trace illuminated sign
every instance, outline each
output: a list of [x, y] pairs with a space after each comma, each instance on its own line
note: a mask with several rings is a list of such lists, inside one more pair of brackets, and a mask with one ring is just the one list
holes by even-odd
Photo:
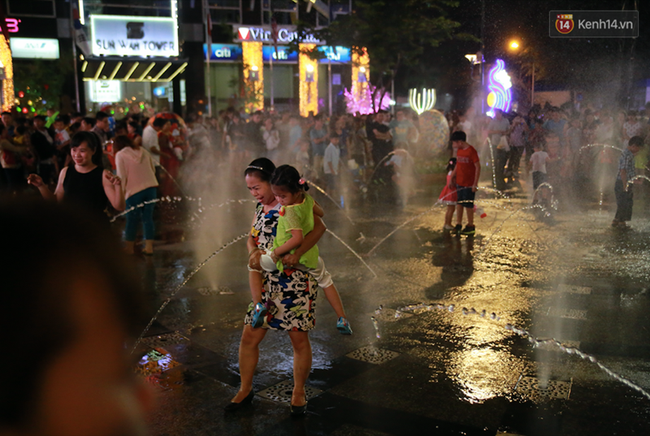
[[488, 85], [490, 92], [487, 97], [487, 102], [491, 109], [487, 112], [487, 116], [494, 117], [496, 109], [499, 109], [506, 113], [509, 112], [512, 99], [511, 89], [512, 85], [511, 80], [505, 69], [505, 64], [503, 60], [497, 58], [496, 64], [489, 72], [489, 85]]
[[148, 56], [163, 57], [178, 56], [179, 52], [178, 41], [177, 22], [175, 18], [124, 16], [91, 15], [91, 39], [92, 43], [91, 50], [93, 55], [118, 56], [136, 56], [143, 57]]
[[56, 39], [30, 38], [13, 37], [9, 39], [13, 58], [36, 59], [59, 59], [59, 41]]
[[[19, 29], [18, 25], [21, 21], [20, 19], [12, 18], [6, 18], [5, 20], [8, 33], [18, 33]], [[2, 29], [1, 25], [0, 27], [0, 31]]]
[[319, 47], [318, 50], [324, 54], [325, 54], [326, 58], [319, 61], [322, 63], [326, 63], [330, 62], [337, 63], [346, 63], [346, 64], [351, 62], [351, 53], [350, 48], [339, 46], [334, 47], [329, 46], [325, 47]]
[[298, 55], [297, 51], [291, 51], [288, 46], [278, 46], [276, 54], [275, 46], [263, 46], [262, 50], [263, 58], [263, 62], [270, 62], [271, 58], [273, 59], [273, 62], [277, 62], [298, 63]]
[[117, 80], [99, 80], [97, 81], [88, 81], [89, 87], [89, 91], [90, 101], [97, 103], [119, 102], [122, 98], [122, 93], [121, 82]]
[[[235, 33], [237, 34], [237, 42], [256, 42], [273, 43], [272, 30], [271, 26], [247, 27], [242, 27], [234, 26]], [[277, 35], [278, 42], [282, 44], [286, 44], [298, 39], [298, 33], [295, 26], [284, 27], [278, 26]], [[311, 33], [302, 36], [302, 43], [323, 44], [324, 42], [320, 40]]]
[[[212, 53], [210, 57], [210, 61], [225, 61], [238, 62], [242, 60], [242, 46], [235, 44], [216, 44], [211, 44], [211, 49]], [[203, 48], [204, 60], [207, 53], [207, 44], [203, 44]]]

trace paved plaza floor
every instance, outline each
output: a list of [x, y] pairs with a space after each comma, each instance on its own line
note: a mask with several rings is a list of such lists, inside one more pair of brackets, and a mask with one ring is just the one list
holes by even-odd
[[[488, 216], [478, 220], [475, 238], [451, 236], [442, 231], [444, 207], [432, 207], [442, 186], [425, 186], [404, 209], [388, 204], [347, 204], [350, 220], [324, 197], [314, 194], [325, 207], [328, 228], [360, 254], [369, 268], [331, 234], [326, 234], [318, 245], [343, 299], [354, 334], [346, 337], [337, 333], [335, 314], [320, 291], [316, 308], [317, 326], [310, 334], [313, 350], [313, 369], [308, 381], [309, 408], [303, 419], [290, 418], [289, 408], [292, 380], [292, 352], [287, 333], [269, 332], [260, 347], [260, 360], [254, 382], [255, 397], [252, 406], [230, 414], [222, 410], [238, 390], [237, 352], [244, 314], [249, 301], [244, 241], [237, 242], [215, 255], [184, 287], [178, 287], [212, 251], [248, 231], [255, 204], [235, 201], [221, 207], [210, 237], [188, 230], [183, 240], [159, 245], [153, 258], [138, 258], [152, 314], [171, 296], [136, 350], [142, 358], [138, 369], [155, 387], [159, 405], [150, 419], [153, 435], [411, 435], [415, 434], [621, 435], [650, 433], [650, 398], [638, 389], [650, 391], [650, 294], [649, 290], [650, 226], [643, 197], [639, 199], [630, 231], [614, 230], [610, 225], [613, 214], [611, 199], [563, 201], [548, 215], [530, 206], [525, 185], [505, 199], [485, 188], [478, 197]], [[377, 244], [400, 225], [417, 216], [381, 243]], [[238, 190], [233, 198], [247, 199], [247, 192]]]

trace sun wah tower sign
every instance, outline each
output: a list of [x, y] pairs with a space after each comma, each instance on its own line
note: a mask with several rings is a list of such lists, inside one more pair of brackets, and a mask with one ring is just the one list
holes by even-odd
[[176, 19], [163, 17], [110, 16], [105, 15], [90, 15], [92, 35], [91, 39], [92, 43], [91, 48], [93, 55], [110, 56], [157, 57], [174, 57], [179, 55], [179, 43]]
[[510, 110], [512, 98], [511, 88], [512, 84], [511, 79], [506, 70], [504, 61], [500, 59], [497, 59], [495, 64], [489, 72], [488, 79], [488, 86], [489, 92], [487, 96], [487, 103], [490, 108], [486, 115], [491, 117], [495, 117], [495, 110], [500, 110], [507, 114]]

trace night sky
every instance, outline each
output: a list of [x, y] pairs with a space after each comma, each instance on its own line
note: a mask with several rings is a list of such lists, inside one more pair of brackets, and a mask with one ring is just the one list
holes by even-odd
[[[569, 0], [559, 1], [535, 0], [523, 1], [501, 0], [485, 0], [484, 57], [488, 63], [501, 57], [516, 68], [528, 63], [526, 57], [508, 52], [507, 45], [512, 38], [517, 38], [526, 50], [526, 55], [534, 55], [537, 64], [536, 75], [538, 86], [557, 87], [579, 86], [588, 90], [606, 86], [607, 79], [624, 76], [629, 83], [638, 83], [650, 77], [650, 1], [596, 0]], [[638, 9], [640, 18], [640, 38], [575, 38], [565, 39], [549, 38], [549, 10], [623, 10]], [[465, 53], [474, 53], [480, 49], [480, 42], [452, 40], [430, 50], [421, 66], [413, 71], [403, 72], [398, 79], [400, 87], [421, 86], [433, 86], [455, 94], [462, 93], [469, 80], [468, 62], [464, 58]], [[459, 31], [481, 37], [481, 0], [461, 0], [458, 8], [449, 8], [449, 17], [461, 23]]]

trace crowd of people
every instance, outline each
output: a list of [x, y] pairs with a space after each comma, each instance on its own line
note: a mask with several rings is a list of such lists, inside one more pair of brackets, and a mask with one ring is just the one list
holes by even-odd
[[[179, 195], [188, 176], [180, 169], [202, 150], [208, 150], [217, 162], [231, 169], [240, 167], [254, 158], [265, 157], [278, 164], [291, 164], [305, 179], [319, 184], [342, 206], [349, 191], [367, 192], [369, 188], [381, 193], [374, 198], [395, 198], [403, 204], [413, 191], [415, 145], [419, 139], [418, 116], [409, 109], [397, 109], [394, 116], [384, 111], [373, 114], [310, 115], [305, 118], [290, 112], [280, 113], [257, 111], [250, 114], [230, 107], [212, 119], [190, 114], [186, 122], [174, 114], [166, 113], [149, 116], [134, 114], [116, 122], [108, 112], [101, 111], [89, 116], [78, 113], [38, 115], [30, 119], [8, 112], [3, 112], [0, 127], [1, 172], [0, 182], [2, 191], [15, 195], [32, 192], [31, 185], [47, 197], [52, 195], [61, 200], [79, 197], [77, 185], [95, 187], [82, 194], [92, 197], [95, 209], [136, 209], [127, 215], [127, 243], [132, 242], [138, 223], [142, 221], [146, 241], [153, 240], [153, 200], [157, 197]], [[547, 106], [535, 107], [526, 115], [496, 111], [493, 118], [452, 111], [447, 114], [450, 133], [465, 132], [467, 142], [476, 148], [481, 162], [494, 164], [496, 189], [506, 190], [519, 185], [520, 179], [532, 171], [534, 191], [548, 181], [556, 196], [561, 192], [582, 189], [599, 173], [606, 173], [609, 180], [614, 176], [619, 153], [615, 148], [625, 149], [631, 137], [640, 136], [645, 140], [650, 134], [650, 105], [643, 111], [618, 111]], [[645, 174], [648, 157], [643, 148], [634, 156], [635, 175]], [[110, 186], [122, 185], [122, 198]], [[457, 156], [450, 139], [451, 157]], [[152, 253], [149, 241], [144, 252]], [[90, 155], [87, 163], [80, 157]], [[535, 199], [544, 201], [544, 194]]]
[[[497, 188], [503, 190], [515, 186], [524, 172], [519, 169], [531, 169], [530, 160], [537, 148], [548, 155], [548, 165], [544, 172], [550, 184], [559, 190], [569, 187], [580, 187], [598, 172], [599, 167], [609, 166], [615, 171], [619, 153], [615, 148], [624, 150], [633, 136], [641, 136], [645, 143], [650, 137], [650, 103], [643, 111], [595, 109], [588, 106], [577, 111], [574, 107], [536, 106], [525, 115], [515, 112], [506, 114], [496, 109], [494, 118], [480, 117], [471, 122], [461, 117], [454, 117], [457, 121], [451, 125], [451, 131], [462, 130], [482, 149], [481, 158], [487, 162], [490, 145], [494, 156]], [[641, 152], [634, 157], [637, 174], [645, 174], [648, 158], [647, 153]], [[521, 165], [523, 155], [525, 164]]]
[[131, 141], [147, 150], [153, 159], [161, 191], [165, 196], [177, 193], [180, 166], [197, 150], [210, 147], [217, 159], [234, 167], [261, 155], [279, 163], [294, 165], [305, 177], [325, 184], [328, 191], [336, 192], [340, 187], [341, 178], [349, 176], [359, 184], [364, 184], [375, 166], [382, 161], [387, 168], [404, 165], [398, 158], [386, 163], [386, 157], [395, 150], [408, 150], [418, 137], [417, 116], [410, 111], [398, 110], [394, 118], [384, 110], [372, 115], [311, 115], [304, 117], [287, 112], [279, 115], [260, 111], [249, 114], [229, 108], [210, 119], [190, 114], [186, 124], [178, 117], [140, 117], [134, 114], [116, 123], [108, 113], [101, 111], [89, 117], [78, 113], [48, 117], [39, 115], [30, 120], [4, 111], [2, 118], [5, 129], [2, 144], [2, 176], [0, 180], [5, 191], [16, 193], [25, 190], [27, 175], [37, 173], [46, 185], [55, 187], [61, 170], [71, 163], [70, 141], [76, 132], [93, 132], [98, 150], [95, 161], [106, 169], [116, 170], [116, 151], [112, 138], [126, 135]]
[[[618, 210], [612, 225], [616, 227], [628, 227], [625, 223], [631, 219], [633, 189], [629, 182], [648, 173], [648, 154], [644, 146], [650, 139], [650, 103], [642, 110], [614, 110], [585, 107], [578, 110], [572, 106], [555, 107], [547, 104], [544, 108], [537, 106], [530, 110], [526, 116], [518, 113], [505, 114], [497, 109], [493, 118], [480, 117], [472, 122], [463, 116], [452, 116], [451, 131], [464, 131], [478, 144], [481, 151], [481, 160], [492, 159], [494, 164], [496, 189], [507, 190], [520, 185], [520, 179], [532, 176], [533, 201], [549, 206], [550, 192], [557, 198], [572, 199], [589, 197], [595, 188], [602, 193], [611, 190], [612, 180], [616, 180], [615, 193]], [[522, 157], [526, 165], [521, 165]]]

